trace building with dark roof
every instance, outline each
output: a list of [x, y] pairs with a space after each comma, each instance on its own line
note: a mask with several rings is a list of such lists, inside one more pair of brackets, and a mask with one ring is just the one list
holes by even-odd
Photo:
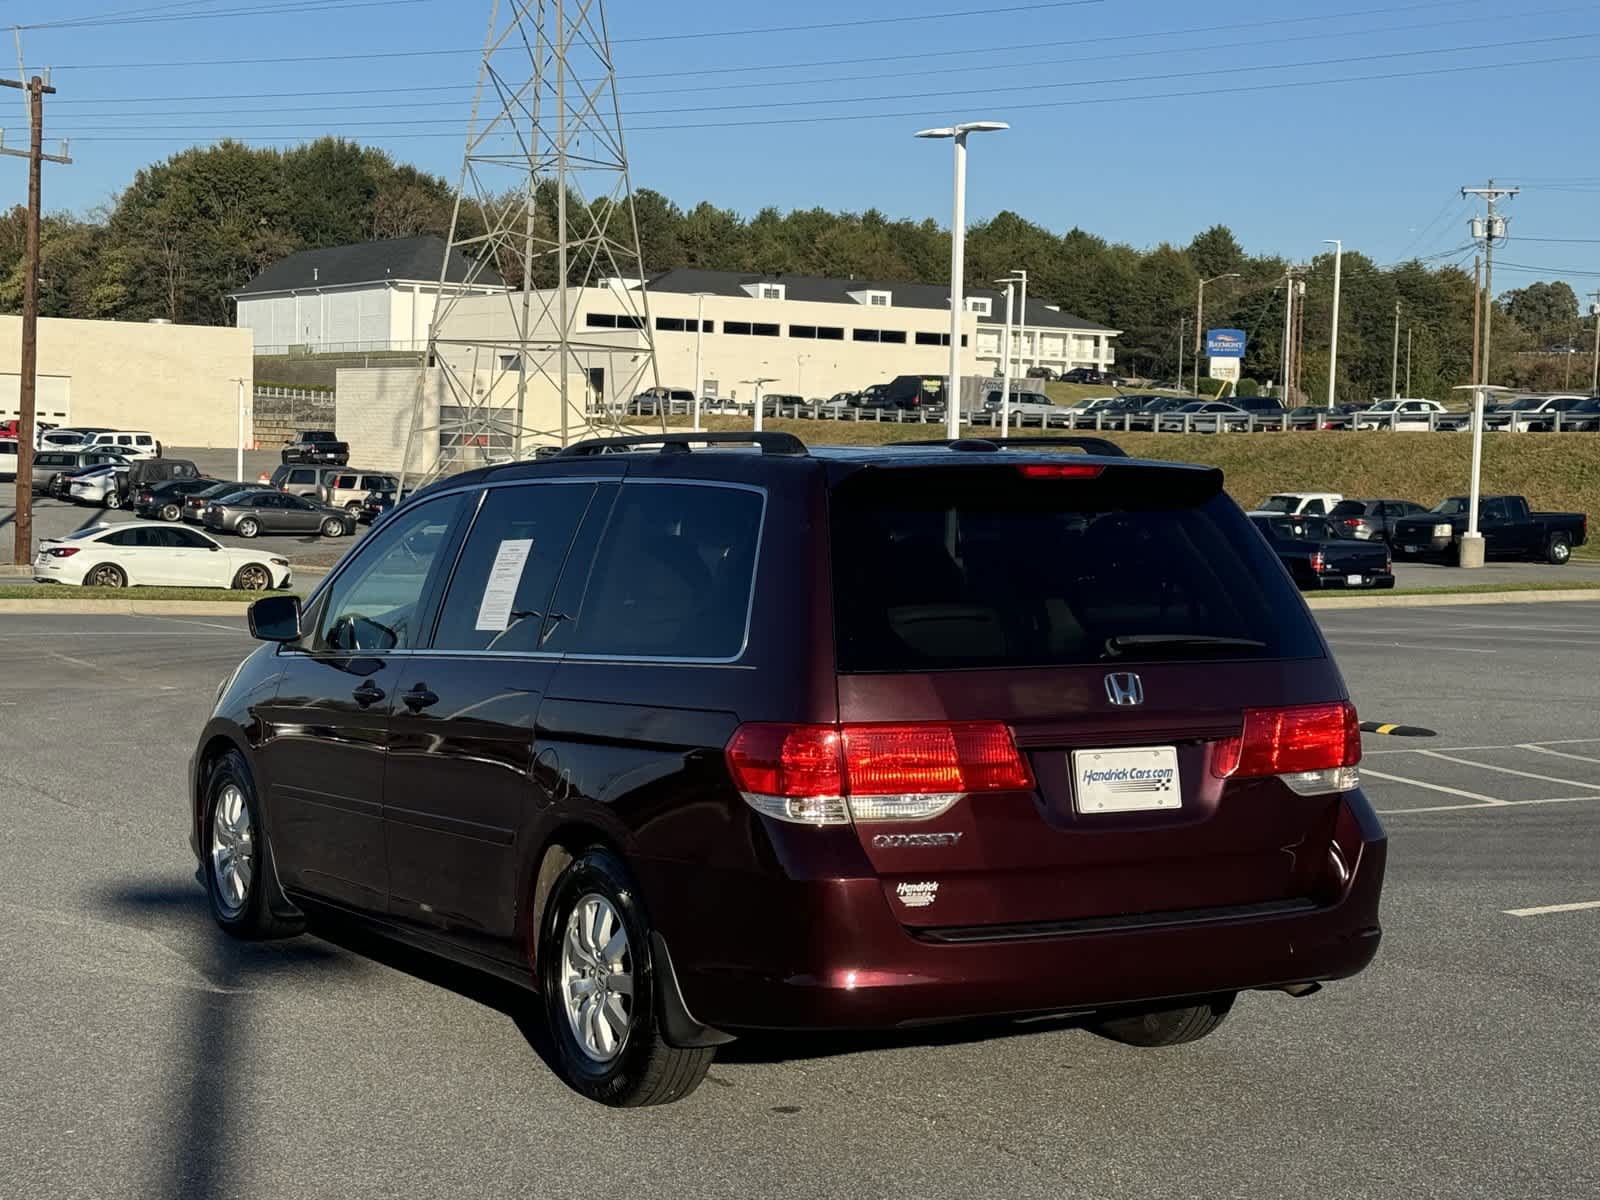
[[410, 350], [424, 348], [439, 296], [458, 293], [493, 295], [507, 290], [504, 281], [491, 265], [474, 261], [458, 251], [449, 251], [443, 238], [429, 235], [296, 252], [268, 268], [232, 296], [237, 306], [236, 326], [253, 330], [257, 353]]

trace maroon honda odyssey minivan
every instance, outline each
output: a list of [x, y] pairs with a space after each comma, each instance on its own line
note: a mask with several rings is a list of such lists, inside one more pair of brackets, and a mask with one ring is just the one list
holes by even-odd
[[668, 1102], [694, 1090], [720, 1044], [754, 1030], [879, 1029], [979, 1017], [1079, 1013], [1094, 1030], [1133, 1046], [1175, 1045], [1211, 1032], [1245, 989], [1302, 995], [1362, 969], [1376, 954], [1386, 839], [1358, 784], [1358, 720], [1330, 653], [1292, 583], [1210, 469], [1132, 460], [1099, 438], [1048, 438], [809, 450], [791, 435], [693, 435], [590, 440], [549, 459], [492, 467], [432, 484], [395, 509], [308, 600], [271, 596], [250, 610], [260, 647], [222, 687], [192, 762], [191, 837], [218, 924], [237, 937], [278, 936], [338, 913], [539, 993], [566, 1079], [582, 1094], [616, 1106]]

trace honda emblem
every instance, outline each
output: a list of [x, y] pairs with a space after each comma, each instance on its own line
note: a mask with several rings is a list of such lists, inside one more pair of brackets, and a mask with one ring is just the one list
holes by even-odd
[[1105, 689], [1110, 703], [1115, 706], [1138, 706], [1144, 702], [1144, 692], [1140, 676], [1132, 672], [1108, 673], [1105, 677]]

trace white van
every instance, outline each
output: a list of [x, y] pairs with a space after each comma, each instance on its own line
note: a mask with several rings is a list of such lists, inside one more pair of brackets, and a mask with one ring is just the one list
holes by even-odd
[[100, 450], [111, 450], [122, 454], [131, 459], [144, 459], [161, 457], [161, 445], [150, 433], [142, 431], [103, 431], [95, 434], [91, 440], [85, 444], [85, 449]]
[[0, 440], [0, 478], [9, 479], [14, 479], [18, 466], [18, 442], [14, 439]]

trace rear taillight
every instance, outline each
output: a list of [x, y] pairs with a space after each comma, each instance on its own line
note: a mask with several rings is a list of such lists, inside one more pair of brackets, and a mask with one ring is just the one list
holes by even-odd
[[1026, 479], [1080, 479], [1097, 478], [1103, 473], [1104, 467], [1088, 464], [1076, 463], [1064, 464], [1022, 464], [1018, 469], [1021, 476]]
[[68, 558], [79, 552], [79, 548], [74, 547], [49, 548], [46, 553], [55, 558]]
[[945, 812], [966, 794], [1032, 789], [1034, 780], [1007, 727], [999, 723], [809, 726], [751, 724], [740, 727], [725, 750], [734, 784], [757, 811], [786, 821], [819, 825], [928, 819]]
[[1242, 735], [1216, 743], [1211, 772], [1219, 778], [1252, 778], [1277, 776], [1301, 796], [1350, 790], [1358, 786], [1361, 749], [1359, 720], [1352, 704], [1342, 703], [1245, 711]]
[[1322, 573], [1326, 565], [1326, 557], [1324, 552], [1319, 550], [1313, 552], [1310, 558], [1310, 565], [1313, 572], [1318, 573]]
[[1360, 526], [1361, 522], [1361, 518], [1345, 518], [1341, 523], [1348, 528], [1356, 528]]

